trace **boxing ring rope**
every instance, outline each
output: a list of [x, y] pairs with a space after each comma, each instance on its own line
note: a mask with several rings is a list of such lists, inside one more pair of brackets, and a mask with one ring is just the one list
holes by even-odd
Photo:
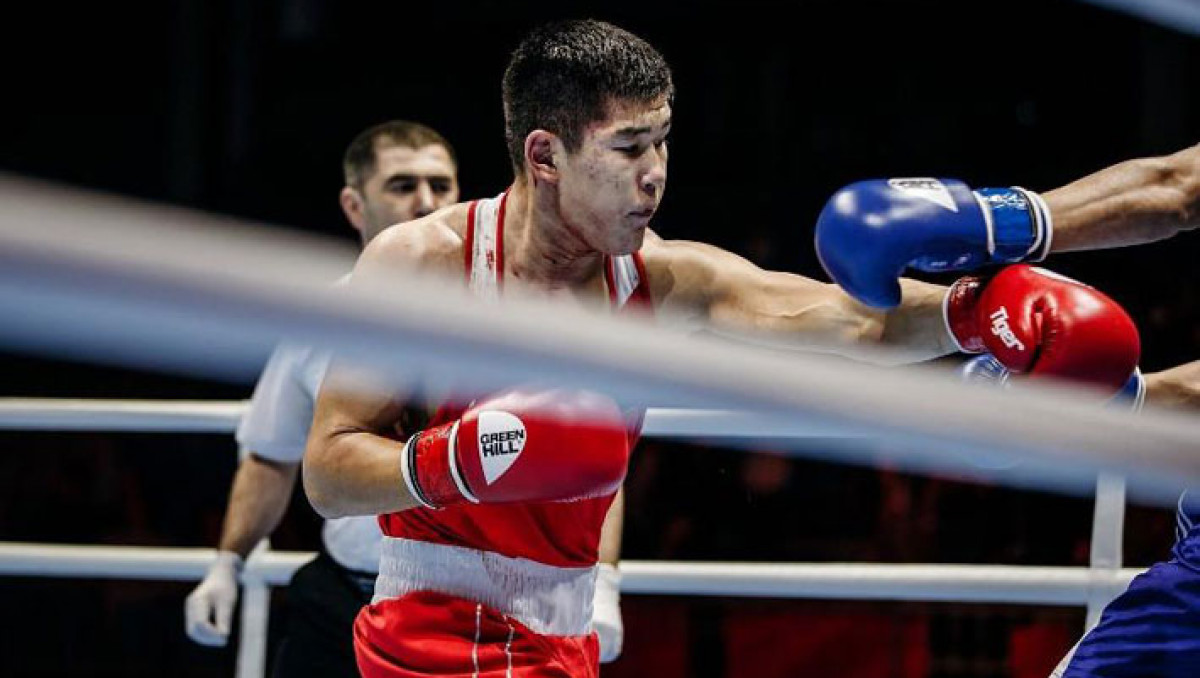
[[[1090, 567], [848, 563], [771, 563], [622, 561], [623, 593], [647, 594], [859, 600], [1062, 605], [1087, 605], [1088, 627], [1094, 624], [1103, 605], [1117, 595], [1140, 570], [1119, 567], [1125, 489], [1119, 477], [1101, 476], [1098, 485]], [[0, 429], [17, 430], [232, 433], [246, 409], [248, 401], [166, 401], [0, 398]], [[44, 544], [0, 542], [0, 576], [103, 578], [194, 581], [201, 579], [216, 553], [214, 549]], [[243, 593], [237, 676], [259, 678], [265, 670], [270, 587], [287, 584], [295, 570], [313, 557], [313, 553], [273, 552], [265, 540], [252, 554], [242, 575]], [[672, 409], [649, 409], [643, 433], [648, 437], [707, 436], [762, 438], [805, 438], [820, 433], [797, 426], [768, 428], [772, 423], [753, 413]]]
[[[1139, 415], [1097, 409], [1093, 392], [1059, 385], [1030, 386], [1019, 394], [967, 387], [942, 370], [918, 366], [886, 370], [808, 351], [779, 352], [705, 336], [685, 335], [664, 316], [664, 326], [624, 317], [604, 316], [510, 291], [494, 304], [472, 297], [456, 280], [399, 270], [350, 289], [329, 287], [354, 262], [351, 251], [293, 233], [202, 214], [0, 176], [0, 313], [21, 321], [0, 324], [0, 344], [15, 349], [242, 381], [253, 379], [269, 351], [282, 339], [344, 351], [369, 364], [381, 375], [486, 391], [532, 380], [593, 388], [631, 404], [752, 412], [783, 427], [801, 426], [885, 438], [893, 445], [892, 463], [916, 473], [940, 468], [968, 452], [1024, 462], [1021, 472], [1005, 474], [998, 482], [1059, 491], [1090, 492], [1097, 471], [1124, 474], [1131, 487], [1167, 504], [1188, 484], [1200, 482], [1200, 424], [1190, 417], [1149, 410]], [[877, 452], [849, 444], [794, 451], [854, 463], [877, 463]], [[875, 358], [894, 361], [896, 356], [875, 351]]]
[[66, 431], [186, 432], [197, 433], [233, 433], [246, 410], [249, 401], [202, 401], [180, 400], [169, 401], [34, 398], [0, 398], [0, 429]]
[[[1101, 572], [1082, 567], [920, 564], [832, 563], [667, 562], [626, 560], [621, 562], [623, 593], [641, 594], [892, 601], [948, 602], [1083, 606], [1097, 590], [1116, 595], [1141, 570], [1130, 568]], [[36, 577], [196, 581], [202, 578], [216, 553], [213, 549], [39, 544], [0, 541], [0, 575]], [[242, 575], [243, 582], [278, 586], [287, 584], [295, 570], [313, 557], [313, 553], [271, 551], [251, 556]]]
[[[249, 401], [207, 401], [173, 400], [168, 401], [95, 399], [14, 398], [0, 397], [0, 429], [73, 431], [233, 433], [247, 408]], [[840, 428], [800, 426], [746, 412], [668, 408], [648, 408], [643, 428], [643, 435], [665, 437], [834, 437], [852, 435]]]
[[[349, 352], [391, 377], [487, 390], [532, 379], [594, 388], [631, 404], [673, 405], [648, 421], [650, 435], [767, 439], [822, 436], [821, 445], [787, 451], [847, 463], [876, 464], [881, 455], [860, 440], [886, 441], [893, 465], [918, 473], [958, 465], [972, 452], [1023, 464], [992, 479], [1003, 484], [1080, 493], [1091, 490], [1098, 471], [1126, 477], [1130, 488], [1166, 505], [1188, 484], [1200, 482], [1200, 424], [1188, 417], [1149, 408], [1139, 416], [1095, 407], [1095, 393], [1059, 385], [1032, 385], [1018, 394], [963, 386], [943, 370], [915, 367], [886, 370], [810, 352], [779, 353], [618, 317], [606, 317], [510, 292], [497, 303], [484, 303], [444, 279], [401, 272], [348, 291], [328, 286], [353, 263], [353, 255], [293, 234], [175, 209], [0, 177], [0, 313], [21, 321], [0, 324], [0, 345], [18, 350], [248, 382], [281, 339]], [[1006, 602], [1094, 605], [1114, 594], [1132, 575], [1111, 554], [1114, 512], [1108, 510], [1091, 568], [837, 564], [807, 565], [630, 563], [624, 588], [631, 592], [661, 591], [673, 580], [681, 593], [712, 595], [915, 596], [926, 601], [948, 593], [971, 600], [997, 590]], [[17, 427], [125, 430], [141, 421], [151, 430], [231, 431], [243, 404], [7, 401], [3, 418]], [[37, 575], [68, 567], [83, 572], [147, 572], [153, 563], [199, 579], [208, 552], [130, 555], [129, 550], [60, 551], [61, 546], [8, 544], [4, 547], [5, 573]], [[245, 596], [243, 626], [263, 624], [268, 578], [290, 568], [272, 558], [304, 555], [263, 553]], [[239, 655], [239, 675], [261, 675], [262, 652], [256, 662]], [[1102, 493], [1123, 503], [1123, 486], [1101, 483]], [[885, 363], [896, 356], [874, 352]]]

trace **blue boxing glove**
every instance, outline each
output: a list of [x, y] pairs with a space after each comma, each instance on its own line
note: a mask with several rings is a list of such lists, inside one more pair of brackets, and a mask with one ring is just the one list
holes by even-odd
[[969, 270], [986, 265], [1041, 260], [1049, 252], [1053, 228], [1049, 210], [1038, 194], [1018, 187], [973, 190], [958, 180], [925, 178], [895, 178], [857, 182], [841, 189], [829, 199], [818, 218], [815, 235], [817, 253], [825, 270], [846, 292], [866, 305], [886, 309], [899, 305], [901, 297], [899, 279], [908, 266], [926, 272]]
[[[960, 378], [964, 383], [985, 384], [1000, 388], [1008, 388], [1012, 382], [1012, 373], [993, 356], [985, 353], [977, 356], [963, 363], [957, 371]], [[1139, 411], [1144, 404], [1146, 388], [1145, 380], [1139, 368], [1135, 368], [1133, 373], [1119, 391], [1105, 401], [1105, 406], [1116, 407]]]
[[[985, 353], [974, 357], [960, 365], [957, 372], [962, 382], [970, 384], [979, 384], [995, 388], [1009, 388], [1012, 384], [1012, 373], [991, 355]], [[1105, 401], [1104, 406], [1139, 411], [1143, 405], [1146, 387], [1144, 378], [1139, 368], [1135, 368], [1134, 372], [1118, 392]], [[968, 460], [977, 468], [993, 471], [1007, 470], [1015, 466], [1016, 462], [1008, 458], [1000, 458], [985, 454], [973, 453]], [[1017, 380], [1023, 379], [1018, 375]]]
[[[963, 383], [984, 385], [993, 388], [1008, 388], [1011, 372], [1007, 369], [992, 355], [985, 353], [976, 356], [960, 365], [957, 372]], [[989, 454], [981, 454], [977, 451], [973, 451], [967, 458], [971, 465], [977, 468], [993, 471], [1000, 471], [1009, 469], [1018, 464], [1013, 459], [1005, 457], [999, 457]]]
[[1144, 405], [1146, 392], [1146, 381], [1139, 368], [1135, 368], [1133, 373], [1118, 393], [1108, 400], [1106, 404], [1113, 407], [1126, 408], [1135, 412], [1140, 411]]

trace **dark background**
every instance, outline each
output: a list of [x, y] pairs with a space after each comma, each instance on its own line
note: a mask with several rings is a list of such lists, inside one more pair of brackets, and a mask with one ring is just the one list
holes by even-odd
[[[1017, 184], [1044, 191], [1124, 159], [1172, 152], [1200, 141], [1200, 39], [1074, 1], [944, 2], [722, 2], [673, 5], [617, 0], [549, 6], [533, 2], [359, 3], [328, 0], [176, 0], [7, 6], [0, 37], [4, 79], [0, 119], [0, 170], [247, 217], [350, 240], [337, 200], [343, 146], [363, 127], [395, 116], [428, 122], [458, 147], [464, 198], [494, 195], [511, 180], [504, 148], [499, 83], [508, 53], [527, 29], [545, 19], [593, 16], [616, 22], [655, 43], [673, 65], [677, 87], [669, 188], [655, 227], [664, 236], [710, 241], [771, 267], [823, 278], [811, 246], [813, 220], [828, 194], [849, 180], [894, 175], [951, 176], [977, 186]], [[1090, 500], [997, 488], [962, 477], [915, 477], [880, 468], [846, 467], [708, 447], [645, 443], [631, 471], [625, 554], [628, 558], [1086, 564]], [[1042, 676], [1082, 627], [1081, 610], [1017, 607], [679, 599], [625, 596], [626, 654], [606, 675]], [[204, 546], [215, 544], [235, 459], [226, 436], [3, 433], [0, 441], [0, 540]], [[182, 602], [191, 584], [128, 583], [0, 578], [0, 675], [219, 675], [231, 673], [233, 652], [198, 649], [183, 636]], [[1200, 356], [1195, 234], [1134, 250], [1056, 256], [1051, 267], [1101, 287], [1125, 305], [1143, 329], [1144, 369], [1155, 370]], [[0, 354], [6, 396], [245, 398], [252, 387]], [[1171, 538], [1169, 511], [1134, 506], [1127, 522], [1126, 562], [1142, 566], [1164, 557]], [[314, 548], [317, 522], [300, 495], [274, 542], [277, 548]], [[286, 599], [279, 594], [273, 633], [286, 622]]]

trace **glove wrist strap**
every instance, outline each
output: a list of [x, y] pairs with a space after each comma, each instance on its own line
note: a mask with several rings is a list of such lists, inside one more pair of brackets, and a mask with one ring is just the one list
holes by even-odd
[[975, 315], [976, 304], [983, 285], [981, 278], [968, 276], [958, 279], [949, 288], [943, 300], [943, 318], [948, 333], [960, 352], [975, 354], [984, 352], [987, 348], [977, 330]]
[[458, 421], [422, 431], [410, 438], [403, 448], [401, 456], [401, 470], [405, 485], [409, 492], [423, 507], [435, 509], [468, 501], [478, 504], [478, 499], [472, 494], [463, 481], [454, 456], [457, 441]]
[[1032, 260], [1039, 261], [1049, 252], [1052, 229], [1049, 211], [1041, 197], [1035, 193], [1019, 187], [1003, 188], [985, 188], [974, 191], [982, 205], [989, 228], [989, 246], [991, 262], [1003, 264]]

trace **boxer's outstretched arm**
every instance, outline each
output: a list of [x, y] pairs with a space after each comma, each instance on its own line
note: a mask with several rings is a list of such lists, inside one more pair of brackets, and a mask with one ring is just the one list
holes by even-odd
[[1052, 252], [1106, 248], [1140, 244], [1168, 238], [1182, 231], [1200, 227], [1200, 144], [1170, 155], [1132, 160], [1120, 163], [1043, 194], [1054, 221]]
[[[945, 326], [942, 304], [947, 288], [909, 279], [902, 280], [903, 303], [887, 313], [858, 303], [838, 287], [794, 274], [763, 270], [743, 258], [710, 245], [685, 241], [665, 241], [653, 236], [643, 250], [649, 268], [665, 267], [665, 275], [652, 275], [652, 280], [666, 281], [656, 285], [655, 294], [667, 308], [697, 313], [718, 332], [772, 337], [807, 348], [823, 348], [850, 357], [893, 362], [915, 362], [958, 351]], [[903, 349], [894, 353], [855, 350], [863, 345]]]

